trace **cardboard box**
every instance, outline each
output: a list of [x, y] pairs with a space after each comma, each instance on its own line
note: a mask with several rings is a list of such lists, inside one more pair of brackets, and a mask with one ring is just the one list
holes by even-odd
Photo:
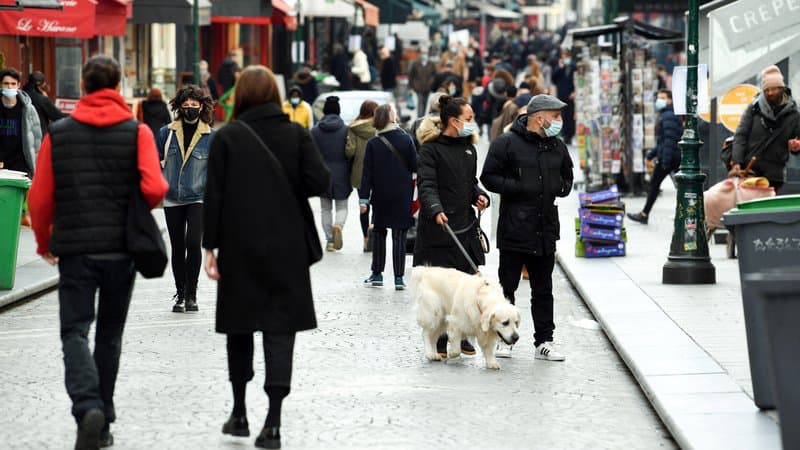
[[615, 214], [605, 214], [593, 212], [589, 209], [581, 208], [579, 211], [579, 216], [582, 224], [597, 225], [611, 227], [622, 227], [624, 215], [621, 211]]
[[625, 244], [621, 242], [611, 245], [605, 245], [586, 242], [585, 245], [585, 258], [595, 258], [619, 256], [625, 256]]
[[613, 185], [607, 190], [600, 191], [593, 193], [581, 193], [579, 196], [580, 200], [580, 204], [582, 207], [588, 204], [595, 203], [603, 203], [618, 200], [620, 196], [617, 185]]
[[582, 224], [580, 231], [580, 238], [585, 241], [605, 241], [610, 243], [615, 242], [622, 242], [622, 231], [620, 227], [604, 227], [585, 224]]

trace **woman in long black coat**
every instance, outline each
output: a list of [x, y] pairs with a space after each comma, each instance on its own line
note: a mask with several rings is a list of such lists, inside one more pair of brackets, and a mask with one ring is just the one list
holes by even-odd
[[392, 229], [393, 254], [392, 258], [396, 290], [405, 290], [404, 276], [406, 253], [406, 233], [413, 223], [412, 210], [412, 198], [413, 194], [412, 175], [417, 169], [417, 154], [411, 137], [398, 127], [396, 113], [390, 104], [377, 107], [373, 123], [379, 134], [369, 140], [365, 150], [364, 167], [359, 193], [361, 210], [365, 212], [369, 204], [373, 209], [373, 243], [372, 273], [365, 281], [366, 286], [383, 286], [382, 272], [385, 266], [387, 227]]
[[[418, 166], [418, 184], [421, 203], [413, 265], [418, 267], [426, 265], [453, 268], [468, 273], [475, 273], [466, 258], [444, 228], [445, 222], [450, 226], [476, 266], [485, 264], [485, 259], [478, 237], [479, 224], [473, 206], [483, 211], [489, 204], [489, 196], [478, 186], [477, 173], [477, 152], [474, 143], [477, 138], [477, 126], [474, 122], [474, 114], [469, 104], [462, 98], [443, 96], [439, 99], [440, 111], [440, 134], [423, 133], [423, 144], [420, 152]], [[445, 334], [437, 341], [437, 352], [447, 354], [447, 338]], [[468, 340], [461, 342], [461, 351], [466, 354], [474, 354], [475, 350]], [[422, 127], [429, 128], [425, 121], [433, 122], [429, 116], [423, 123]]]
[[[204, 200], [206, 271], [212, 279], [218, 280], [216, 331], [227, 334], [228, 365], [234, 396], [234, 410], [223, 428], [223, 433], [241, 436], [249, 436], [244, 398], [247, 381], [252, 380], [253, 332], [262, 331], [267, 370], [266, 391], [269, 397], [269, 410], [264, 427], [256, 441], [256, 447], [275, 448], [280, 442], [280, 412], [282, 399], [289, 393], [295, 332], [316, 327], [309, 271], [311, 255], [322, 251], [307, 198], [326, 192], [330, 182], [330, 175], [307, 130], [291, 122], [281, 109], [278, 89], [272, 72], [264, 66], [250, 66], [244, 70], [237, 84], [237, 93], [233, 112], [234, 122], [220, 129], [212, 143]], [[270, 150], [277, 160], [269, 157]]]

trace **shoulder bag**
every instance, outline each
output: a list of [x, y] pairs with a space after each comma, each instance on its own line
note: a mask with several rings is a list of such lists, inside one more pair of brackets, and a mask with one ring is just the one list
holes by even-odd
[[[126, 225], [126, 241], [128, 253], [132, 256], [136, 270], [145, 278], [157, 278], [163, 276], [168, 260], [165, 243], [161, 232], [141, 191], [139, 181], [141, 177], [137, 165], [137, 181], [132, 191], [129, 201]], [[138, 160], [138, 121], [135, 129], [134, 142], [137, 142], [137, 162]]]

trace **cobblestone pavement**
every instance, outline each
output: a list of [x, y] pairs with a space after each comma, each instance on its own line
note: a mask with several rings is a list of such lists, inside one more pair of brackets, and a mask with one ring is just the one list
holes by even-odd
[[[291, 395], [284, 402], [282, 432], [284, 449], [668, 449], [677, 448], [628, 370], [602, 332], [592, 328], [592, 316], [559, 269], [554, 276], [556, 304], [556, 343], [567, 356], [566, 363], [534, 361], [527, 281], [522, 283], [517, 298], [523, 317], [520, 340], [511, 360], [500, 360], [502, 371], [485, 370], [481, 354], [444, 363], [424, 360], [422, 338], [411, 309], [411, 291], [364, 288], [360, 282], [368, 275], [370, 256], [361, 252], [356, 199], [351, 197], [349, 222], [345, 228], [345, 248], [326, 257], [312, 269], [319, 329], [298, 335]], [[225, 449], [252, 448], [253, 438], [241, 439], [221, 435], [220, 429], [232, 406], [226, 363], [224, 337], [213, 332], [215, 286], [201, 273], [198, 314], [171, 313], [172, 281], [169, 272], [162, 280], [137, 280], [124, 339], [120, 373], [115, 398], [118, 419], [112, 428], [118, 449]], [[67, 449], [73, 444], [75, 426], [69, 413], [70, 403], [64, 388], [55, 291], [0, 313], [0, 448]], [[263, 352], [256, 344], [256, 376], [247, 393], [251, 433], [258, 434], [267, 409], [267, 399], [261, 387], [264, 379]], [[492, 249], [484, 273], [496, 275], [497, 249]], [[390, 257], [385, 275], [391, 275]], [[560, 248], [570, 251], [563, 241]]]

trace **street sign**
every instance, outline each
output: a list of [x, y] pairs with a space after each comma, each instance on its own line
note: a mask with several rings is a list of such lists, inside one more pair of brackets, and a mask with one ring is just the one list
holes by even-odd
[[746, 84], [735, 86], [721, 97], [719, 101], [718, 114], [719, 121], [727, 129], [734, 133], [739, 124], [742, 115], [745, 111], [748, 105], [752, 103], [759, 91], [757, 86]]

